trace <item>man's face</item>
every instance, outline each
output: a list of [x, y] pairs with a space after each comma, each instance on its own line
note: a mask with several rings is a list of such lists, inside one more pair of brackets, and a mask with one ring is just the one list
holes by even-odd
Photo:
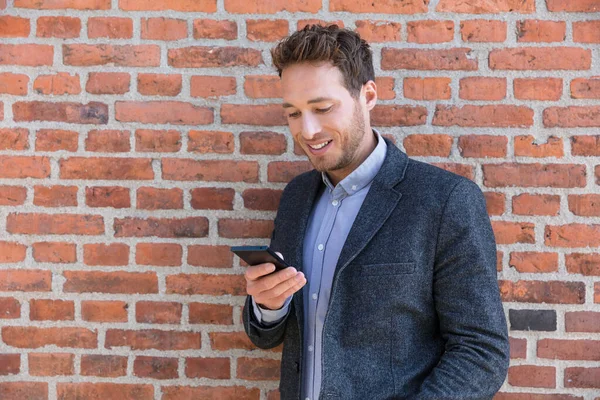
[[343, 76], [339, 69], [328, 63], [322, 63], [317, 66], [307, 63], [290, 65], [282, 71], [283, 104], [290, 129], [295, 141], [300, 145], [317, 171], [327, 172], [332, 177], [341, 179], [346, 176], [362, 162], [371, 149], [366, 150], [371, 144], [372, 137], [368, 138], [365, 120], [368, 114], [360, 99], [354, 99], [343, 85]]

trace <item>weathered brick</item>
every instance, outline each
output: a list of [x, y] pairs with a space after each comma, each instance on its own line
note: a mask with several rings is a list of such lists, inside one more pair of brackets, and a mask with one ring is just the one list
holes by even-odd
[[513, 86], [515, 98], [522, 100], [536, 100], [555, 101], [559, 100], [562, 95], [563, 81], [561, 78], [515, 78], [513, 82]]
[[273, 224], [271, 220], [252, 220], [230, 219], [227, 218], [218, 220], [218, 231], [220, 237], [229, 238], [270, 238], [273, 228]]
[[600, 77], [593, 77], [589, 79], [585, 78], [577, 78], [572, 80], [570, 84], [570, 90], [572, 98], [581, 99], [600, 99]]
[[537, 357], [544, 358], [566, 360], [585, 360], [596, 361], [600, 360], [600, 340], [587, 340], [583, 339], [575, 340], [553, 339], [539, 339], [537, 343]]
[[459, 86], [459, 96], [461, 99], [472, 100], [501, 100], [506, 97], [507, 83], [505, 78], [479, 77], [468, 77], [460, 79]]
[[245, 333], [246, 332], [210, 332], [209, 336], [211, 343], [211, 348], [215, 350], [222, 351], [230, 351], [234, 349], [254, 350], [258, 348], [253, 344]]
[[196, 39], [218, 39], [233, 40], [237, 39], [238, 31], [237, 23], [234, 21], [206, 19], [197, 19], [193, 21], [193, 37]]
[[189, 103], [174, 101], [150, 101], [146, 102], [134, 101], [117, 101], [115, 104], [115, 120], [122, 122], [132, 122], [156, 124], [171, 124], [198, 125], [211, 124], [214, 118], [212, 108], [194, 105]]
[[586, 253], [572, 253], [565, 255], [565, 262], [567, 271], [572, 274], [581, 274], [585, 276], [600, 276], [600, 255], [593, 253], [588, 254]]
[[130, 83], [130, 77], [129, 73], [121, 72], [90, 72], [86, 86], [86, 92], [94, 94], [124, 94], [129, 91]]
[[30, 318], [32, 321], [37, 320], [49, 320], [53, 321], [68, 320], [74, 320], [74, 301], [58, 300], [32, 299], [30, 302]]
[[192, 46], [190, 47], [168, 49], [168, 64], [173, 67], [178, 68], [221, 68], [235, 66], [241, 66], [256, 67], [264, 62], [259, 50], [247, 48], [229, 47]]
[[29, 36], [30, 30], [30, 19], [9, 15], [4, 15], [0, 17], [0, 37], [14, 38], [21, 37], [25, 37]]
[[75, 0], [77, 1], [69, 0], [14, 0], [14, 7], [45, 10], [52, 9], [65, 9], [88, 10], [109, 10], [111, 5], [111, 0]]
[[51, 66], [53, 63], [54, 47], [50, 45], [34, 44], [0, 44], [0, 53], [2, 56], [0, 59], [0, 65], [11, 65], [34, 66]]
[[[128, 318], [127, 308], [128, 310], [128, 304], [122, 301], [100, 301], [90, 300], [90, 301], [81, 301], [81, 316], [84, 321], [95, 322], [127, 322]], [[83, 357], [82, 359], [82, 374], [83, 372]]]
[[600, 368], [596, 367], [589, 368], [577, 367], [569, 367], [565, 368], [564, 385], [567, 388], [581, 388], [600, 389]]
[[150, 159], [134, 158], [129, 159], [125, 158], [95, 157], [72, 157], [59, 161], [61, 179], [90, 179], [113, 180], [145, 180], [154, 179], [154, 174], [152, 168]]
[[138, 243], [136, 246], [136, 263], [139, 265], [166, 266], [180, 266], [182, 258], [182, 249], [181, 245], [173, 243]]
[[81, 375], [86, 376], [113, 377], [125, 376], [127, 372], [127, 357], [124, 356], [110, 355], [85, 354], [81, 356]]
[[29, 371], [30, 375], [35, 376], [65, 376], [74, 374], [74, 354], [62, 353], [28, 353]]
[[524, 193], [519, 195], [513, 196], [512, 201], [512, 212], [516, 215], [548, 215], [555, 216], [559, 215], [560, 209], [560, 195], [534, 194]]
[[290, 181], [295, 177], [300, 174], [313, 169], [312, 165], [307, 161], [275, 161], [269, 163], [267, 173], [269, 182], [279, 182], [286, 183]]
[[276, 211], [278, 207], [282, 193], [282, 190], [264, 189], [247, 189], [241, 194], [244, 202], [244, 207], [251, 210], [257, 210]]
[[90, 102], [85, 104], [70, 102], [53, 102], [32, 101], [28, 102], [15, 102], [13, 105], [13, 115], [14, 121], [50, 121], [83, 124], [106, 124], [108, 121], [108, 108], [107, 104], [96, 102]]
[[383, 100], [391, 100], [395, 99], [396, 95], [394, 88], [395, 84], [395, 79], [392, 77], [376, 77], [375, 82], [377, 87], [377, 91], [378, 99]]
[[83, 383], [57, 383], [57, 395], [59, 399], [64, 400], [91, 399], [114, 399], [116, 398], [126, 400], [150, 400], [154, 399], [154, 387], [149, 384], [135, 384], [109, 383], [105, 382], [99, 383], [92, 383], [87, 382]]
[[449, 157], [451, 151], [453, 139], [452, 136], [443, 134], [412, 134], [405, 137], [403, 144], [407, 154], [410, 156], [432, 156]]
[[29, 148], [28, 140], [29, 134], [28, 129], [22, 128], [0, 128], [0, 150], [25, 150]]
[[115, 237], [147, 237], [176, 238], [193, 238], [206, 237], [208, 234], [208, 221], [206, 217], [170, 218], [155, 218], [151, 217], [146, 219], [142, 218], [128, 217], [123, 218], [115, 218], [114, 225], [114, 231]]
[[584, 187], [586, 184], [586, 174], [584, 165], [569, 164], [530, 164], [502, 163], [500, 164], [487, 164], [482, 166], [484, 177], [484, 185], [488, 187], [505, 187], [509, 186], [528, 187], [561, 187], [565, 188]]
[[578, 223], [572, 223], [558, 226], [546, 225], [544, 234], [546, 246], [571, 248], [576, 247], [593, 247], [600, 246], [600, 225], [589, 225]]
[[50, 177], [50, 163], [48, 157], [38, 156], [0, 156], [0, 178], [13, 178], [20, 179], [29, 177], [34, 178], [46, 178]]
[[166, 324], [180, 324], [182, 315], [182, 304], [175, 302], [140, 301], [136, 303], [136, 321], [139, 323]]
[[280, 363], [278, 360], [241, 357], [238, 359], [236, 375], [238, 378], [246, 380], [278, 380], [280, 376]]
[[47, 292], [52, 290], [51, 285], [51, 271], [17, 269], [19, 270], [0, 270], [0, 291], [12, 291], [35, 292]]
[[112, 153], [117, 152], [130, 152], [130, 131], [126, 130], [92, 130], [89, 131], [85, 141], [85, 150], [93, 152], [108, 152]]
[[76, 38], [80, 37], [81, 27], [81, 22], [79, 18], [64, 16], [40, 16], [37, 20], [36, 36], [46, 38], [53, 37], [65, 39]]
[[[0, 376], [10, 375], [14, 375], [19, 374], [20, 370], [20, 354], [0, 354]], [[0, 385], [0, 394], [2, 393]]]
[[572, 312], [565, 312], [565, 332], [589, 332], [600, 333], [600, 312], [586, 311], [576, 311]]
[[509, 337], [510, 353], [510, 359], [525, 359], [527, 354], [527, 339], [522, 339]]
[[63, 150], [72, 152], [77, 151], [78, 145], [78, 133], [74, 131], [47, 129], [41, 129], [36, 132], [35, 149], [37, 151], [58, 151]]
[[250, 2], [242, 0], [225, 0], [225, 10], [230, 13], [237, 14], [246, 14], [250, 13], [255, 14], [273, 14], [281, 11], [296, 12], [304, 12], [315, 13], [321, 9], [321, 0], [308, 0], [300, 2], [288, 2], [284, 0], [274, 0], [266, 2]]
[[123, 208], [127, 208], [131, 207], [129, 189], [122, 187], [109, 186], [107, 187], [85, 187], [86, 205], [90, 207], [100, 207]]
[[220, 304], [189, 303], [189, 322], [193, 324], [208, 324], [229, 325], [233, 324], [232, 309], [234, 308], [230, 305]]
[[443, 105], [437, 105], [432, 125], [437, 126], [483, 127], [508, 127], [523, 128], [532, 126], [534, 113], [532, 109], [526, 106], [520, 106], [499, 104], [497, 105], [486, 105], [482, 106], [470, 105], [461, 106]]
[[280, 104], [251, 105], [241, 104], [222, 104], [220, 112], [221, 118], [223, 124], [243, 124], [250, 125], [273, 126], [282, 126], [287, 124], [287, 120], [284, 114], [284, 111]]
[[274, 132], [256, 131], [258, 132], [240, 132], [240, 154], [255, 154], [278, 155], [282, 154], [286, 151], [287, 145], [287, 141], [285, 135]]
[[243, 275], [221, 274], [222, 275], [204, 274], [174, 274], [166, 277], [166, 294], [178, 294], [191, 295], [198, 294], [216, 296], [228, 295], [237, 296], [242, 296], [246, 294], [246, 282]]
[[404, 78], [404, 86], [403, 84], [404, 97], [416, 100], [447, 100], [451, 98], [450, 78], [433, 77], [431, 78]]
[[141, 18], [141, 38], [149, 40], [158, 40], [171, 41], [183, 39], [187, 37], [187, 24], [185, 20], [179, 19], [173, 19], [161, 17], [156, 18]]
[[454, 22], [450, 20], [426, 20], [422, 21], [411, 21], [407, 22], [408, 42], [413, 42], [422, 44], [429, 43], [440, 43], [452, 41], [454, 34]]
[[189, 138], [188, 145], [188, 152], [207, 153], [220, 153], [222, 154], [233, 153], [235, 145], [234, 144], [234, 137], [231, 132], [215, 131], [202, 131], [190, 130], [188, 134]]
[[7, 94], [23, 96], [27, 94], [29, 78], [26, 74], [14, 74], [9, 72], [5, 72], [0, 74], [0, 94]]
[[533, 136], [529, 135], [523, 135], [514, 137], [514, 148], [515, 156], [534, 157], [542, 158], [551, 157], [561, 157], [564, 155], [563, 142], [561, 138], [551, 136], [546, 139], [546, 143], [542, 143]]
[[4, 400], [23, 400], [25, 395], [28, 400], [48, 400], [48, 382], [32, 382], [16, 381], [12, 382], [8, 381], [6, 382], [0, 382], [0, 397]]
[[190, 82], [190, 94], [192, 97], [215, 98], [236, 94], [236, 77], [208, 76], [192, 76]]
[[565, 40], [566, 32], [566, 21], [526, 20], [517, 21], [517, 42], [560, 42]]
[[86, 328], [70, 327], [54, 328], [28, 327], [6, 326], [2, 330], [2, 338], [5, 343], [10, 346], [20, 348], [39, 348], [51, 345], [63, 348], [97, 348], [97, 332]]
[[527, 331], [557, 331], [557, 318], [555, 310], [517, 310], [509, 309], [510, 330]]
[[83, 250], [84, 264], [92, 266], [126, 266], [129, 262], [129, 246], [124, 243], [111, 243], [107, 244], [101, 243], [96, 244], [83, 244]]
[[413, 70], [464, 70], [473, 71], [478, 69], [478, 62], [476, 58], [470, 57], [471, 50], [467, 48], [439, 49], [405, 49], [383, 48], [381, 55], [381, 70], [388, 70], [406, 69]]
[[73, 94], [79, 94], [81, 90], [80, 82], [78, 73], [72, 76], [68, 73], [60, 72], [54, 75], [40, 75], [35, 79], [33, 89], [38, 93], [47, 95], [50, 94], [54, 95]]
[[600, 11], [600, 5], [598, 5], [597, 0], [546, 0], [546, 4], [549, 11], [554, 12], [596, 12]]
[[181, 92], [182, 86], [182, 75], [178, 74], [172, 74], [168, 75], [160, 74], [150, 74], [140, 73], [138, 76], [138, 92], [143, 95], [166, 96], [176, 96]]
[[502, 221], [494, 220], [496, 221], [492, 221], [492, 225], [496, 239], [496, 243], [501, 244], [528, 243], [535, 243], [534, 227], [534, 223]]
[[0, 206], [13, 206], [22, 205], [25, 201], [27, 197], [27, 189], [23, 187], [17, 186], [0, 186]]
[[559, 127], [564, 128], [591, 127], [600, 127], [600, 106], [570, 106], [566, 107], [550, 107], [545, 109], [543, 113], [543, 121], [544, 127], [549, 128]]
[[197, 332], [167, 331], [153, 329], [133, 330], [107, 329], [106, 336], [105, 346], [108, 350], [114, 347], [128, 347], [132, 350], [144, 350], [148, 349], [169, 350], [178, 350], [201, 349], [201, 334]]
[[231, 379], [230, 370], [230, 358], [214, 358], [194, 357], [192, 358], [186, 358], [185, 375], [190, 378], [228, 379]]
[[508, 383], [513, 386], [522, 387], [549, 388], [556, 388], [556, 368], [552, 366], [520, 365], [511, 366], [508, 371]]
[[[600, 43], [600, 20], [596, 20], [592, 21], [573, 21], [573, 38], [574, 42], [579, 43]], [[599, 5], [596, 11], [600, 10], [600, 6]]]
[[486, 208], [489, 215], [502, 215], [505, 210], [505, 203], [506, 201], [504, 193], [488, 192], [483, 192], [486, 203]]
[[176, 358], [141, 356], [137, 356], [134, 362], [133, 374], [138, 377], [142, 378], [159, 379], [173, 379], [178, 377], [178, 360]]
[[462, 40], [466, 42], [505, 42], [507, 35], [507, 23], [504, 21], [475, 19], [477, 20], [465, 20], [460, 23], [461, 35]]
[[90, 271], [64, 271], [63, 274], [66, 280], [63, 287], [63, 292], [88, 293], [118, 293], [129, 294], [140, 293], [144, 294], [153, 293], [158, 293], [158, 280], [156, 274], [152, 272], [134, 273], [136, 272], [112, 272]]
[[396, 14], [409, 14], [424, 13], [428, 11], [428, 5], [429, 1], [417, 0], [410, 0], [399, 2], [391, 0], [387, 0], [374, 2], [365, 0], [330, 0], [330, 11], [334, 12], [339, 11], [344, 11], [354, 13], [373, 13]]
[[401, 24], [397, 22], [378, 20], [357, 20], [355, 23], [356, 27], [356, 31], [361, 37], [361, 38], [370, 43], [391, 42], [397, 42], [401, 40]]
[[[18, 300], [14, 298], [0, 297], [0, 319], [15, 319], [20, 318], [21, 314], [21, 306]], [[3, 364], [0, 361], [0, 370]]]
[[259, 400], [261, 393], [259, 388], [248, 388], [244, 386], [196, 386], [192, 387], [188, 386], [162, 386], [163, 397], [162, 400], [186, 400], [194, 398], [202, 399], [219, 400]]
[[12, 242], [0, 241], [0, 263], [14, 263], [21, 262], [25, 260], [27, 246], [19, 243]]
[[489, 57], [489, 65], [490, 69], [508, 70], [589, 70], [591, 66], [591, 50], [573, 47], [519, 47], [517, 48], [510, 48], [496, 49], [491, 51]]
[[194, 180], [207, 181], [242, 182], [253, 183], [258, 182], [258, 163], [254, 161], [205, 160], [179, 159], [174, 159], [162, 158], [162, 167], [163, 179], [167, 180], [184, 181]]
[[244, 91], [247, 97], [254, 98], [282, 98], [282, 93], [281, 82], [279, 76], [275, 75], [249, 75], [245, 77], [244, 86]]
[[596, 194], [587, 194], [585, 195], [568, 195], [568, 203], [569, 209], [573, 214], [583, 216], [600, 216], [600, 195]]
[[193, 209], [202, 209], [225, 210], [233, 210], [234, 199], [235, 195], [235, 190], [230, 188], [197, 188], [191, 190], [191, 205]]
[[542, 252], [535, 252], [511, 252], [509, 261], [510, 267], [515, 268], [520, 273], [549, 273], [558, 271], [558, 253]]
[[136, 207], [139, 209], [147, 209], [151, 210], [164, 209], [183, 209], [183, 190], [179, 188], [165, 189], [149, 187], [142, 187], [137, 189], [137, 202]]
[[585, 300], [585, 284], [581, 282], [549, 281], [526, 281], [522, 280], [514, 282], [513, 281], [501, 280], [499, 283], [501, 297], [504, 302], [541, 303], [556, 304], [584, 304]]
[[169, 10], [187, 12], [196, 12], [213, 13], [217, 11], [217, 0], [190, 1], [188, 0], [155, 0], [151, 1], [129, 0], [119, 0], [119, 9], [126, 11], [158, 11]]
[[181, 133], [176, 130], [161, 130], [137, 129], [135, 132], [135, 150], [138, 152], [178, 152], [181, 148]]
[[88, 38], [101, 38], [124, 39], [129, 39], [133, 37], [133, 22], [131, 18], [108, 17], [90, 17], [87, 22], [88, 34]]
[[90, 66], [111, 64], [115, 66], [138, 67], [156, 67], [160, 65], [160, 50], [159, 46], [151, 44], [147, 45], [120, 45], [98, 44], [62, 44], [63, 58], [64, 65], [82, 66]]
[[52, 235], [52, 234], [61, 235], [73, 234], [74, 235], [100, 235], [105, 233], [103, 216], [96, 215], [76, 214], [52, 214], [30, 213], [12, 213], [8, 215], [6, 228], [7, 232], [17, 234]]
[[188, 256], [187, 263], [193, 266], [201, 266], [213, 268], [231, 268], [233, 260], [233, 253], [230, 251], [229, 246], [219, 245], [190, 245], [188, 248]]
[[483, 158], [506, 157], [507, 151], [508, 138], [506, 136], [484, 135], [463, 135], [458, 138], [458, 149], [462, 157], [474, 157]]
[[495, 1], [477, 0], [467, 1], [445, 0], [440, 0], [436, 8], [437, 12], [467, 13], [472, 14], [504, 13], [507, 12], [530, 13], [535, 12], [535, 0], [517, 0]]
[[427, 109], [422, 106], [392, 105], [377, 105], [371, 112], [371, 120], [373, 125], [379, 127], [402, 126], [412, 126], [423, 125], [426, 123], [427, 115]]

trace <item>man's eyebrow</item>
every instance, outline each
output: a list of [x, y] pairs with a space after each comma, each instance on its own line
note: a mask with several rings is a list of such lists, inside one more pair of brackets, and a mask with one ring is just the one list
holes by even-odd
[[[308, 103], [309, 104], [318, 103], [326, 101], [334, 101], [334, 99], [326, 97], [317, 97], [317, 98], [309, 100]], [[294, 107], [292, 104], [288, 103], [284, 103], [282, 104], [283, 108], [287, 108]]]

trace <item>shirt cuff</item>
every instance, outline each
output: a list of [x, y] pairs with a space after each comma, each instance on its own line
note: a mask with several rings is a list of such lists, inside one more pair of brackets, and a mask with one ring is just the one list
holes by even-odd
[[286, 300], [281, 308], [277, 310], [273, 310], [265, 309], [259, 306], [252, 296], [252, 302], [254, 314], [257, 321], [258, 322], [263, 325], [266, 326], [274, 325], [279, 322], [287, 315], [289, 308], [291, 302], [292, 296], [289, 296]]

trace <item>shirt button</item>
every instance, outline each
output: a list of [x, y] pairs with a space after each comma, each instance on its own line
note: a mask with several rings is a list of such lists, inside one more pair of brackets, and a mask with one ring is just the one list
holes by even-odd
[[321, 251], [324, 249], [324, 245], [323, 244], [319, 244], [318, 246], [318, 250]]
[[352, 190], [356, 191], [355, 190], [357, 189], [357, 185], [352, 185]]
[[308, 397], [306, 397], [305, 400], [310, 400], [310, 398]]
[[308, 351], [311, 352], [314, 350], [314, 347], [311, 345], [308, 346]]
[[317, 293], [313, 293], [312, 296], [312, 297], [315, 301], [318, 297]]
[[333, 200], [332, 203], [333, 206], [337, 206], [339, 204], [338, 200]]

